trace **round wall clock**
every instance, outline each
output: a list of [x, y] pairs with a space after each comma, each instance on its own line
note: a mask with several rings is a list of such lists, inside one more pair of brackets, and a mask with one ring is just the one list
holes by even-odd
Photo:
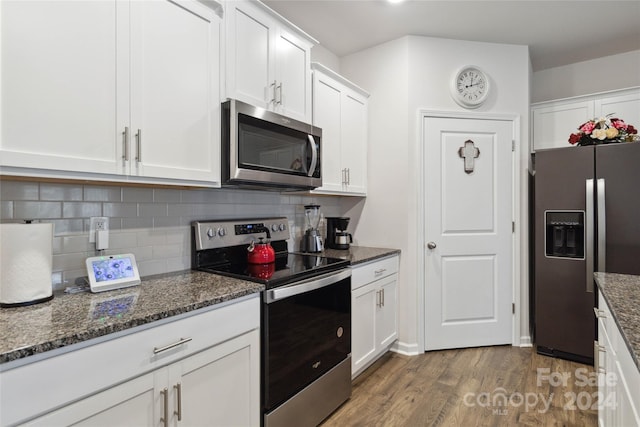
[[482, 70], [475, 66], [464, 66], [455, 73], [451, 82], [451, 94], [455, 101], [464, 108], [476, 108], [486, 101], [490, 91], [490, 85], [488, 76]]

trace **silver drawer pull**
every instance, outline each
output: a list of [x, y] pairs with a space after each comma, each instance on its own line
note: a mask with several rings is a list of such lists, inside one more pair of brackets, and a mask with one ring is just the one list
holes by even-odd
[[181, 338], [180, 340], [176, 342], [160, 348], [155, 347], [153, 351], [154, 354], [158, 354], [186, 343], [192, 341], [192, 338]]
[[386, 269], [382, 268], [384, 269], [375, 270], [374, 273], [375, 276], [379, 276], [383, 274], [385, 271], [386, 273]]

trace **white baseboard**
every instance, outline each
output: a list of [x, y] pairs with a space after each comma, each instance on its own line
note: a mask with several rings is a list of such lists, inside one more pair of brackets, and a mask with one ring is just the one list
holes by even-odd
[[415, 356], [421, 353], [417, 343], [405, 343], [397, 341], [391, 346], [390, 351], [396, 352], [396, 353], [408, 356]]
[[521, 336], [520, 341], [520, 347], [533, 347], [533, 344], [531, 336]]

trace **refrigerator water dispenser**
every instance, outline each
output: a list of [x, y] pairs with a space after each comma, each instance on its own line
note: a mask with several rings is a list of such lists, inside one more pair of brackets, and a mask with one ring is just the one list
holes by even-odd
[[584, 211], [545, 211], [545, 218], [546, 236], [545, 241], [545, 256], [550, 257], [575, 258], [584, 259], [584, 235], [585, 237]]

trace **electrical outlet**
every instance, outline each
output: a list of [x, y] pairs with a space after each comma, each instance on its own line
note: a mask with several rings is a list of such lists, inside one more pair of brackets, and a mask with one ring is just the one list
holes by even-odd
[[96, 240], [96, 231], [105, 231], [109, 229], [108, 224], [109, 226], [109, 221], [108, 217], [91, 217], [90, 219], [89, 242], [94, 243]]

